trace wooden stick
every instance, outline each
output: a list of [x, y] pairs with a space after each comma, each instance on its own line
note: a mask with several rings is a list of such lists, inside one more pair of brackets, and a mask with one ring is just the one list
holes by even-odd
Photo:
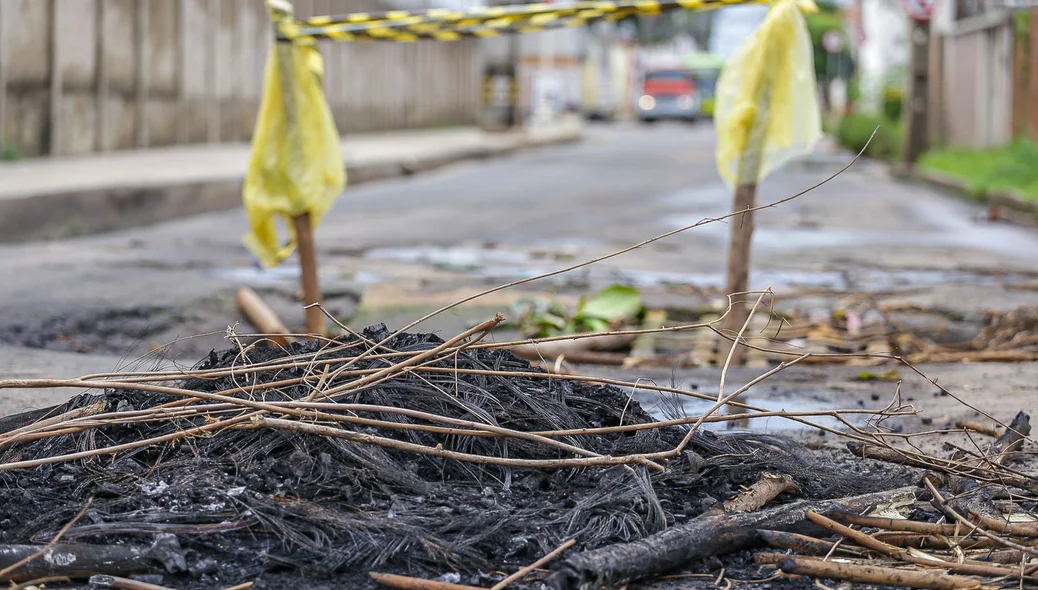
[[942, 472], [951, 474], [960, 473], [967, 473], [976, 478], [982, 478], [986, 481], [996, 481], [1001, 484], [1034, 492], [1038, 492], [1038, 479], [1007, 473], [996, 472], [986, 468], [974, 468], [961, 462], [956, 462], [933, 458], [924, 461], [889, 448], [866, 444], [859, 441], [849, 441], [846, 446], [856, 456]]
[[171, 590], [169, 587], [152, 584], [131, 579], [108, 575], [97, 575], [89, 577], [89, 584], [92, 586], [99, 586], [105, 588], [113, 588], [123, 590]]
[[992, 437], [997, 439], [1001, 434], [996, 426], [972, 420], [956, 421], [955, 426], [962, 429], [975, 431]]
[[834, 511], [829, 514], [832, 518], [845, 524], [876, 528], [891, 531], [899, 531], [917, 533], [929, 535], [944, 535], [965, 534], [969, 532], [969, 528], [954, 524], [941, 524], [889, 518], [864, 516], [840, 511]]
[[[725, 294], [730, 295], [748, 292], [748, 280], [751, 263], [751, 245], [754, 226], [753, 211], [756, 193], [756, 184], [742, 184], [736, 187], [732, 212], [736, 214], [730, 222], [730, 233]], [[733, 299], [731, 312], [725, 318], [723, 328], [732, 333], [736, 332], [748, 318], [748, 311], [745, 301]], [[744, 353], [743, 349], [739, 348], [737, 342], [724, 341], [718, 353], [727, 356], [734, 347], [733, 363], [740, 364]]]
[[294, 218], [296, 237], [301, 269], [301, 279], [305, 306], [312, 306], [306, 309], [307, 332], [318, 335], [324, 335], [324, 321], [322, 312], [317, 305], [321, 300], [317, 265], [310, 213], [304, 213]]
[[[932, 548], [947, 549], [953, 545], [957, 546], [965, 550], [995, 547], [999, 546], [989, 539], [972, 536], [958, 537], [937, 536], [905, 531], [882, 531], [870, 535], [877, 540], [898, 547]], [[960, 534], [965, 535], [972, 530], [965, 527], [960, 527]]]
[[1034, 538], [1038, 536], [1038, 523], [1034, 522], [1010, 522], [985, 515], [975, 511], [970, 511], [970, 516], [986, 528], [1002, 534]]
[[385, 573], [370, 572], [369, 575], [376, 584], [383, 586], [400, 590], [484, 590], [481, 588], [472, 586], [455, 584], [450, 583]]
[[522, 568], [493, 586], [490, 590], [502, 590], [511, 584], [521, 579], [534, 570], [543, 566], [549, 562], [576, 543], [576, 539], [570, 539], [546, 555], [529, 565]]
[[764, 473], [757, 482], [736, 496], [724, 502], [715, 512], [727, 513], [734, 512], [751, 512], [759, 509], [779, 495], [785, 492], [800, 495], [802, 491], [789, 475], [777, 475]]
[[[771, 547], [782, 549], [789, 549], [805, 555], [815, 555], [824, 556], [829, 554], [833, 549], [835, 543], [800, 534], [782, 531], [760, 530], [756, 532], [760, 538]], [[837, 548], [838, 551], [854, 554], [861, 554], [862, 550], [842, 545]]]
[[815, 528], [804, 522], [806, 511], [825, 512], [835, 509], [846, 511], [859, 511], [887, 500], [890, 496], [910, 491], [914, 492], [916, 488], [912, 486], [882, 492], [831, 500], [813, 501], [800, 501], [759, 511], [746, 513], [704, 514], [686, 523], [678, 524], [636, 541], [607, 546], [574, 555], [554, 565], [544, 584], [553, 590], [575, 590], [579, 588], [602, 587], [616, 588], [629, 581], [647, 577], [679, 567], [692, 561], [730, 553], [761, 544], [757, 531], [764, 528], [804, 533]]
[[259, 332], [272, 335], [270, 338], [280, 346], [288, 346], [291, 340], [284, 335], [290, 332], [281, 321], [276, 314], [262, 299], [254, 290], [248, 287], [241, 287], [236, 294], [236, 303], [239, 309], [256, 328]]
[[808, 511], [806, 514], [807, 519], [813, 523], [829, 531], [840, 535], [850, 540], [863, 547], [891, 557], [901, 557], [905, 553], [904, 549], [898, 548], [879, 541], [863, 533], [840, 524], [814, 511]]
[[[27, 576], [23, 576], [22, 579], [31, 579], [39, 576], [31, 575], [33, 565], [33, 561], [43, 556], [46, 563], [53, 564], [55, 559], [47, 559], [48, 554], [68, 530], [85, 515], [93, 500], [93, 496], [91, 496], [80, 511], [74, 516], [72, 520], [65, 524], [51, 540], [41, 548], [12, 545], [8, 546], [0, 546], [0, 565], [5, 566], [0, 569], [0, 581], [19, 581], [16, 577], [12, 576], [12, 571], [16, 576], [21, 569], [31, 573]], [[64, 574], [65, 572], [45, 572], [45, 574], [59, 573]]]
[[1016, 362], [1032, 362], [1038, 359], [1038, 352], [1010, 350], [1003, 351], [993, 350], [977, 351], [926, 352], [909, 355], [907, 359], [909, 363], [915, 364], [930, 363], [988, 362], [1001, 362], [1005, 363]]
[[241, 428], [270, 428], [298, 434], [303, 434], [343, 439], [363, 444], [372, 444], [408, 452], [471, 463], [512, 467], [521, 467], [537, 469], [559, 469], [563, 468], [630, 464], [635, 463], [647, 464], [662, 470], [660, 465], [646, 461], [646, 459], [661, 458], [654, 455], [613, 456], [609, 455], [572, 458], [546, 459], [527, 459], [489, 456], [448, 450], [439, 445], [433, 447], [345, 429], [296, 420], [291, 420], [254, 416], [249, 425]]
[[785, 573], [823, 578], [893, 586], [939, 590], [954, 590], [980, 588], [981, 582], [980, 578], [948, 575], [938, 571], [918, 571], [866, 565], [827, 562], [811, 559], [803, 559], [788, 557], [778, 562], [779, 568]]
[[846, 527], [819, 514], [809, 511], [806, 516], [813, 523], [847, 538], [862, 546], [891, 557], [897, 558], [923, 566], [986, 576], [993, 576], [1013, 575], [1013, 571], [984, 564], [966, 562], [964, 563], [951, 562], [930, 556], [920, 555], [920, 552], [896, 547], [882, 542], [856, 530]]

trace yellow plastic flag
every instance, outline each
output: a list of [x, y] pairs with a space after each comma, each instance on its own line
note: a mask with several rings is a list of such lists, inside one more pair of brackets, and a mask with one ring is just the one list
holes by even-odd
[[717, 133], [716, 159], [720, 175], [731, 190], [738, 185], [754, 184], [791, 159], [810, 151], [821, 136], [820, 116], [814, 71], [812, 45], [803, 14], [818, 11], [813, 0], [775, 0], [762, 24], [735, 52], [722, 71], [716, 89], [715, 126]]
[[[323, 59], [314, 46], [278, 42], [272, 47], [267, 61], [262, 98], [253, 137], [252, 153], [243, 188], [243, 200], [252, 230], [244, 239], [245, 246], [256, 255], [262, 265], [269, 267], [276, 265], [292, 254], [296, 244], [295, 228], [292, 218], [308, 212], [314, 229], [346, 186], [346, 176], [339, 135], [323, 92]], [[289, 236], [287, 244], [279, 242], [276, 220], [278, 215], [284, 218]]]

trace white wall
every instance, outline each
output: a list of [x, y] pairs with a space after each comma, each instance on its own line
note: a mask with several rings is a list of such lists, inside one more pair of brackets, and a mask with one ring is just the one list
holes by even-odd
[[897, 70], [907, 67], [909, 52], [909, 19], [898, 0], [861, 0], [861, 15], [865, 38], [858, 50], [858, 69], [860, 82], [861, 108], [867, 112], [877, 112], [880, 108], [883, 88], [892, 74]]

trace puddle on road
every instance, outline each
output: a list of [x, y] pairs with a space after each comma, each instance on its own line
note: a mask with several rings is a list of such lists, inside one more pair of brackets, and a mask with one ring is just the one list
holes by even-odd
[[[561, 250], [536, 249], [525, 251], [460, 246], [456, 247], [417, 247], [372, 249], [363, 254], [369, 260], [385, 260], [424, 264], [467, 273], [473, 276], [502, 282], [532, 277], [557, 270], [572, 258], [573, 247]], [[976, 284], [993, 279], [990, 275], [961, 270], [891, 270], [875, 268], [860, 268], [849, 271], [823, 270], [815, 271], [781, 270], [754, 268], [751, 288], [819, 288], [840, 291], [872, 292], [950, 284]], [[591, 267], [577, 271], [584, 279], [627, 284], [639, 287], [670, 286], [694, 286], [702, 288], [723, 288], [722, 273], [687, 273], [620, 268]], [[1003, 284], [1020, 284], [1032, 281], [1031, 277], [1007, 273], [996, 278]]]
[[533, 261], [531, 256], [524, 252], [493, 249], [488, 249], [465, 247], [419, 247], [415, 248], [380, 248], [369, 250], [364, 254], [364, 258], [412, 263], [420, 263], [459, 268], [481, 268], [491, 265], [526, 265]]
[[[272, 285], [288, 283], [298, 283], [301, 273], [299, 265], [285, 264], [276, 267], [267, 269], [256, 266], [231, 268], [221, 268], [210, 270], [207, 274], [214, 277], [251, 285]], [[350, 276], [353, 281], [362, 285], [375, 284], [382, 281], [382, 277], [376, 273], [365, 271], [358, 271]]]
[[[675, 394], [662, 394], [654, 392], [639, 392], [633, 396], [647, 413], [659, 420], [669, 420], [691, 416], [696, 416], [707, 411], [714, 405], [713, 401], [703, 400]], [[801, 399], [789, 398], [773, 399], [746, 397], [739, 400], [744, 403], [774, 411], [801, 412], [813, 412], [842, 409], [846, 409], [853, 405], [848, 403], [840, 404], [825, 401], [806, 395]], [[790, 431], [810, 429], [810, 427], [790, 419], [778, 417], [764, 417], [750, 420], [748, 428], [755, 431]], [[803, 418], [821, 426], [840, 429], [846, 428], [841, 422], [831, 416], [814, 416]], [[725, 422], [704, 423], [703, 428], [714, 430], [726, 430], [728, 426]], [[850, 414], [845, 417], [857, 425], [863, 424], [867, 414]]]
[[[1028, 229], [979, 221], [965, 204], [930, 198], [904, 204], [904, 214], [917, 220], [921, 227], [915, 231], [861, 230], [843, 227], [826, 227], [821, 220], [804, 227], [782, 227], [758, 226], [753, 235], [754, 246], [772, 251], [881, 246], [970, 249], [1014, 257], [1034, 257], [1033, 253], [1038, 251], [1038, 238]], [[730, 213], [730, 193], [722, 183], [686, 188], [655, 197], [660, 204], [681, 209], [679, 213], [667, 216], [663, 221], [671, 230], [695, 224], [709, 218], [718, 218]], [[696, 228], [697, 235], [714, 239], [720, 246], [727, 242], [729, 230], [726, 223], [711, 223]]]
[[210, 270], [208, 274], [215, 277], [250, 284], [275, 284], [290, 281], [298, 281], [300, 276], [300, 266], [291, 264], [285, 264], [269, 269], [261, 268], [257, 266], [232, 268], [221, 268]]

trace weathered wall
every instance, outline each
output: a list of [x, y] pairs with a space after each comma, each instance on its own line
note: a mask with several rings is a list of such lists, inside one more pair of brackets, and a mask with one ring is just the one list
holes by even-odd
[[[257, 111], [265, 62], [272, 35], [262, 0], [0, 0], [0, 140], [25, 155], [68, 154], [190, 143], [238, 142], [249, 139]], [[481, 45], [477, 40], [448, 43], [426, 42], [407, 44], [321, 44], [326, 62], [326, 94], [342, 133], [473, 123], [478, 119], [480, 104]], [[295, 0], [296, 13], [299, 17], [386, 9], [378, 0]]]
[[955, 21], [949, 29], [938, 34], [932, 42], [941, 44], [938, 50], [940, 59], [931, 61], [931, 78], [941, 86], [934, 93], [938, 99], [939, 117], [931, 113], [930, 121], [935, 125], [931, 133], [948, 146], [981, 148], [1003, 145], [1011, 141], [1013, 133], [1013, 29], [1009, 14], [1005, 12], [991, 12]]
[[1013, 71], [1013, 131], [1016, 136], [1034, 140], [1038, 139], [1038, 9], [1032, 7], [1026, 15], [1018, 15], [1014, 22], [1015, 34]]

